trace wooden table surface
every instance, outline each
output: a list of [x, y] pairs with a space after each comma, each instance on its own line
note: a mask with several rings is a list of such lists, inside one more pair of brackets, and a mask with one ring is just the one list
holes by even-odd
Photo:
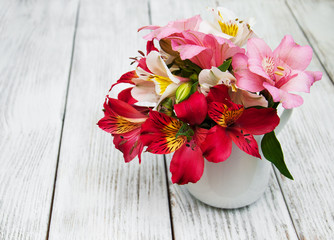
[[[95, 239], [211, 239], [334, 239], [334, 110], [334, 31], [334, 1], [312, 0], [230, 1], [176, 0], [113, 0], [34, 0], [18, 1], [0, 0], [0, 236], [0, 240], [41, 239]], [[223, 210], [210, 207], [192, 198], [184, 187], [171, 184], [168, 168], [169, 159], [159, 155], [144, 154], [141, 165], [135, 160], [125, 165], [122, 154], [113, 147], [111, 136], [97, 128], [96, 123], [102, 116], [102, 104], [110, 85], [118, 79], [122, 73], [133, 69], [127, 57], [138, 56], [137, 49], [145, 50], [144, 33], [136, 33], [140, 26], [152, 24], [165, 25], [168, 21], [185, 18], [200, 13], [206, 18], [208, 7], [223, 6], [231, 9], [241, 16], [254, 16], [257, 21], [255, 28], [258, 35], [266, 40], [272, 48], [276, 47], [285, 34], [291, 34], [300, 45], [310, 44], [314, 50], [314, 56], [309, 69], [323, 71], [323, 79], [311, 88], [311, 94], [304, 94], [304, 104], [295, 110], [288, 124], [278, 137], [285, 153], [286, 162], [295, 179], [291, 181], [281, 176], [276, 170], [272, 171], [270, 184], [264, 195], [255, 203], [245, 208], [234, 210]]]

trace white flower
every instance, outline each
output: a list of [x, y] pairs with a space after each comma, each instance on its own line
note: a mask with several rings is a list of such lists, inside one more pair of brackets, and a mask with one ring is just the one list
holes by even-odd
[[200, 72], [199, 77], [200, 90], [206, 97], [210, 90], [210, 88], [215, 86], [219, 84], [224, 84], [230, 87], [229, 92], [232, 101], [235, 103], [244, 105], [244, 107], [259, 106], [267, 107], [268, 103], [266, 99], [261, 95], [237, 88], [235, 84], [237, 79], [228, 71], [224, 72], [220, 71], [217, 67], [213, 67], [210, 69], [205, 69]]
[[245, 20], [241, 20], [237, 18], [233, 12], [227, 9], [223, 8], [219, 8], [215, 9], [210, 9], [214, 15], [214, 22], [212, 23], [206, 21], [202, 21], [199, 30], [204, 33], [217, 35], [228, 39], [238, 46], [242, 46], [246, 43], [249, 38], [255, 37], [255, 34], [251, 28], [254, 23], [254, 19], [250, 19], [249, 21]]
[[137, 66], [136, 72], [139, 78], [133, 80], [135, 86], [131, 92], [132, 96], [140, 102], [150, 102], [152, 106], [157, 106], [164, 99], [174, 94], [176, 90], [180, 84], [180, 79], [172, 74], [170, 70], [169, 70], [160, 53], [156, 51], [151, 51], [146, 58], [146, 64], [149, 72]]
[[203, 69], [200, 73], [198, 78], [199, 80], [200, 90], [206, 97], [210, 89], [210, 88], [216, 85], [220, 84], [224, 84], [230, 86], [234, 89], [235, 89], [235, 85], [236, 79], [229, 71], [223, 72], [216, 67], [212, 67], [211, 69]]

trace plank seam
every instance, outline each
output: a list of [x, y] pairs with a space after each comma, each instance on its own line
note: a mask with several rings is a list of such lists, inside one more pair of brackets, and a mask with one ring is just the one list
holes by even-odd
[[[164, 161], [165, 178], [167, 195], [168, 202], [168, 206], [170, 223], [172, 240], [176, 239], [175, 238], [174, 232], [173, 219], [171, 201], [171, 196], [170, 192], [168, 175], [167, 160], [165, 155], [163, 155]], [[150, 0], [148, 0], [147, 4], [148, 10], [149, 24], [152, 25], [152, 21], [151, 8]]]
[[321, 60], [315, 48], [314, 48], [312, 43], [297, 18], [289, 4], [287, 0], [285, 0], [285, 3], [287, 7], [291, 13], [292, 17], [294, 18], [299, 28], [302, 32], [302, 33], [306, 39], [308, 43], [312, 48], [313, 49], [315, 49], [313, 52], [316, 57], [318, 60], [323, 69], [333, 85], [334, 85], [334, 82], [331, 76], [327, 70], [325, 66]]
[[172, 208], [171, 201], [170, 186], [168, 176], [167, 160], [165, 154], [164, 156], [164, 165], [165, 171], [166, 185], [167, 193], [168, 203], [169, 211], [170, 221], [171, 231], [172, 239], [174, 240], [175, 238], [174, 232], [173, 219]]
[[48, 240], [50, 231], [53, 209], [55, 194], [56, 185], [57, 179], [59, 162], [62, 143], [63, 133], [67, 107], [69, 91], [70, 81], [72, 73], [72, 69], [73, 63], [74, 53], [78, 23], [80, 8], [80, 0], [77, 7], [75, 23], [73, 36], [72, 41], [72, 46], [71, 57], [68, 76], [68, 80], [66, 90], [64, 107], [60, 137], [58, 151], [56, 167], [54, 179], [54, 183], [51, 202], [50, 209], [50, 211], [48, 225], [46, 237], [46, 240]]
[[295, 223], [292, 217], [292, 214], [287, 201], [282, 187], [280, 182], [279, 177], [276, 171], [274, 166], [272, 164], [273, 171], [279, 187], [284, 201], [290, 218], [298, 240], [300, 240]]

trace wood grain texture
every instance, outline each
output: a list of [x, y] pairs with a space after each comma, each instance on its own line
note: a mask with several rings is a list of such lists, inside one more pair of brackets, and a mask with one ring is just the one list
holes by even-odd
[[[172, 218], [173, 222], [175, 239], [232, 239], [297, 239], [297, 237], [287, 210], [279, 187], [273, 174], [272, 174], [268, 188], [260, 199], [252, 205], [239, 209], [228, 210], [211, 207], [199, 201], [193, 197], [191, 195], [184, 186], [174, 185], [170, 183], [170, 189], [172, 213]], [[170, 156], [166, 157], [170, 160]], [[169, 179], [172, 177], [169, 174]]]
[[71, 56], [72, 44], [77, 6], [77, 1], [37, 1], [0, 1], [0, 8], [0, 133], [0, 239], [12, 240], [25, 239], [45, 239], [47, 233], [58, 151]]
[[[184, 187], [170, 184], [171, 205], [173, 225], [175, 239], [298, 239], [296, 234], [280, 189], [273, 174], [270, 181], [270, 185], [263, 197], [251, 206], [235, 210], [226, 210], [210, 207], [194, 199]], [[157, 1], [152, 1], [152, 18], [153, 24], [164, 24], [172, 20], [185, 18], [200, 13], [207, 17], [211, 17], [204, 13], [207, 7], [213, 7], [217, 4], [214, 2], [192, 1], [168, 1], [163, 12], [158, 10], [162, 7]], [[221, 2], [221, 5], [227, 7], [230, 3], [230, 8], [240, 13], [244, 16], [255, 15], [260, 13], [254, 9], [256, 5], [247, 12], [251, 4], [241, 5], [239, 2], [233, 5], [229, 2]]]
[[294, 16], [295, 16], [303, 31], [315, 51], [330, 77], [333, 82], [334, 80], [334, 32], [333, 28], [334, 16], [334, 1], [322, 0], [315, 1], [307, 0], [288, 0], [287, 3]]
[[62, 145], [57, 180], [53, 212], [50, 229], [50, 239], [92, 239], [96, 240], [117, 239], [171, 239], [171, 231], [168, 204], [167, 189], [163, 158], [148, 154], [144, 154], [141, 166], [136, 158], [131, 163], [125, 164], [121, 153], [113, 147], [111, 135], [104, 132], [96, 126], [96, 122], [103, 116], [102, 109], [105, 95], [112, 84], [124, 73], [134, 68], [130, 63], [129, 57], [138, 56], [137, 50], [141, 49], [145, 52], [145, 43], [137, 32], [138, 28], [149, 23], [148, 6], [147, 1], [110, 1], [106, 0], [94, 1], [81, 1], [74, 56]]
[[[282, 187], [299, 239], [331, 239], [334, 234], [333, 228], [334, 224], [334, 208], [333, 204], [334, 190], [333, 184], [334, 178], [332, 171], [334, 167], [332, 152], [334, 145], [333, 123], [334, 113], [332, 109], [334, 102], [334, 88], [332, 83], [322, 67], [315, 55], [309, 69], [325, 72], [323, 78], [320, 82], [315, 83], [311, 90], [311, 94], [302, 94], [305, 103], [299, 108], [295, 109], [292, 117], [286, 127], [278, 137], [280, 140], [285, 154], [286, 162], [295, 180], [291, 181], [283, 177], [278, 178]], [[290, 34], [294, 37], [295, 41], [302, 45], [309, 44], [295, 21], [289, 9], [283, 1], [274, 1], [260, 5], [252, 1], [251, 3], [245, 2], [248, 10], [253, 10], [257, 19], [258, 34], [263, 37], [269, 42], [272, 47], [276, 47], [284, 34]], [[267, 10], [259, 11], [262, 7]]]
[[[278, 137], [280, 140], [284, 151], [287, 164], [296, 181], [291, 181], [285, 178], [278, 178], [283, 190], [299, 239], [331, 239], [334, 233], [333, 229], [334, 221], [333, 217], [334, 213], [334, 208], [332, 202], [334, 191], [333, 187], [334, 177], [330, 170], [334, 168], [333, 164], [332, 150], [334, 146], [333, 126], [332, 119], [334, 118], [332, 109], [334, 98], [333, 96], [334, 92], [333, 85], [325, 73], [323, 79], [319, 82], [315, 83], [311, 90], [311, 94], [302, 94], [305, 103], [299, 108], [295, 109], [292, 117], [286, 128], [282, 131]], [[294, 37], [295, 41], [302, 45], [309, 44], [284, 1], [268, 1], [264, 2], [260, 1], [239, 1], [235, 3], [226, 2], [225, 6], [234, 9], [242, 14], [257, 17], [257, 23], [255, 27], [257, 34], [265, 39], [273, 49], [276, 47], [285, 34], [290, 34]], [[315, 55], [309, 69], [325, 72]]]

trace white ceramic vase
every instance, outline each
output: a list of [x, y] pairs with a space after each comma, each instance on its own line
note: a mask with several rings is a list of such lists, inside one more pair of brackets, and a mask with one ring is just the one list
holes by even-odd
[[[262, 160], [249, 155], [242, 151], [233, 142], [232, 152], [230, 156], [226, 161], [218, 163], [212, 163], [205, 160], [204, 172], [202, 178], [195, 184], [190, 183], [185, 186], [193, 196], [199, 200], [207, 204], [215, 207], [228, 209], [244, 207], [254, 202], [261, 197], [268, 185], [271, 169], [271, 163], [264, 158], [261, 151]], [[281, 130], [291, 115], [292, 110], [284, 110], [280, 118], [280, 123], [276, 129], [276, 134]], [[255, 137], [260, 147], [262, 136], [255, 136]]]

